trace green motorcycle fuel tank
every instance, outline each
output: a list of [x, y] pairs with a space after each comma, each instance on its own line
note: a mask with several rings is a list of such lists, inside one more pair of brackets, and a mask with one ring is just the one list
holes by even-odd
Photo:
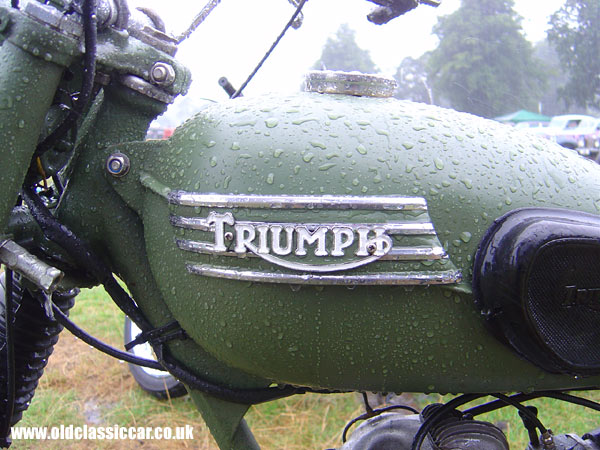
[[[484, 392], [544, 390], [598, 385], [600, 364], [594, 348], [600, 338], [592, 323], [599, 313], [596, 303], [597, 215], [600, 210], [600, 167], [571, 151], [497, 123], [441, 108], [391, 99], [305, 92], [284, 97], [242, 98], [208, 106], [177, 129], [170, 140], [120, 144], [112, 148], [106, 175], [115, 190], [142, 218], [146, 251], [155, 280], [172, 315], [198, 346], [227, 367], [268, 382], [342, 390], [441, 392]], [[127, 162], [127, 172], [112, 164], [117, 157]], [[553, 269], [559, 255], [567, 266]]]
[[[429, 434], [439, 447], [481, 448], [482, 436], [496, 441], [492, 450], [509, 449], [505, 437], [495, 425], [471, 419], [495, 408], [492, 402], [463, 411], [455, 440], [456, 408], [489, 394], [522, 412], [532, 448], [572, 448], [569, 435], [555, 436], [521, 403], [545, 395], [600, 410], [600, 405], [568, 395], [565, 391], [598, 389], [600, 378], [600, 166], [552, 142], [502, 124], [447, 109], [390, 98], [393, 88], [385, 79], [354, 73], [313, 72], [304, 92], [208, 103], [166, 140], [143, 140], [152, 121], [190, 87], [190, 72], [173, 58], [185, 35], [169, 37], [159, 17], [143, 7], [137, 19], [124, 2], [83, 2], [81, 11], [69, 2], [16, 2], [0, 6], [1, 104], [4, 166], [0, 179], [4, 194], [0, 203], [0, 263], [7, 268], [0, 278], [0, 342], [0, 447], [9, 447], [11, 428], [27, 409], [62, 326], [105, 353], [137, 365], [166, 370], [184, 384], [221, 449], [259, 449], [243, 418], [251, 405], [300, 393], [364, 392], [411, 392], [467, 394], [408, 417], [379, 415], [366, 403], [368, 422], [341, 449], [370, 448], [369, 427], [392, 448], [421, 448]], [[110, 298], [142, 332], [125, 345], [126, 351], [144, 342], [152, 347], [157, 361], [138, 358], [99, 342], [66, 316], [81, 288], [103, 285]], [[380, 24], [423, 3], [438, 6], [438, 0], [395, 1], [369, 16]], [[394, 439], [381, 437], [398, 422]], [[199, 18], [220, 2], [210, 1]], [[590, 433], [596, 446], [600, 431]]]

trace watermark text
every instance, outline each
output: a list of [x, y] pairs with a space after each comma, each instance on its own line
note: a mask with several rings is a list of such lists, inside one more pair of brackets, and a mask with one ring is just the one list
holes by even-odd
[[117, 425], [109, 426], [87, 426], [62, 425], [51, 427], [11, 427], [11, 436], [13, 440], [189, 440], [193, 439], [193, 427], [189, 425], [173, 427], [125, 427]]

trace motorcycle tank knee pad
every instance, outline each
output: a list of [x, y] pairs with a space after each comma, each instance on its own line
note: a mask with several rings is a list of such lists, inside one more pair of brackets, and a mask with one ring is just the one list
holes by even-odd
[[592, 375], [600, 373], [600, 256], [600, 218], [590, 214], [557, 209], [525, 208], [509, 212], [495, 221], [482, 238], [475, 257], [473, 282], [474, 298], [494, 334], [525, 358], [548, 372], [578, 375]]

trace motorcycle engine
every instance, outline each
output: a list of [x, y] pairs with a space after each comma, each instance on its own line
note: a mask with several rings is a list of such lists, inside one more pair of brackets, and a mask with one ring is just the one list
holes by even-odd
[[[413, 450], [415, 437], [424, 423], [440, 405], [434, 404], [425, 408], [421, 414], [413, 414], [407, 415], [391, 412], [382, 414], [367, 420], [359, 426], [339, 450]], [[467, 416], [460, 417], [457, 413], [433, 426], [423, 442], [417, 449], [424, 450], [509, 450], [509, 444], [503, 432], [495, 425], [489, 422], [473, 420]], [[529, 443], [527, 450], [600, 450], [600, 430], [584, 434], [582, 438], [573, 433], [546, 437], [541, 437], [535, 444]]]

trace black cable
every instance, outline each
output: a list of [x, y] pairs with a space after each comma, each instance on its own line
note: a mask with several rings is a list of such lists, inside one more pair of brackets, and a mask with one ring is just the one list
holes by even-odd
[[536, 415], [529, 409], [525, 406], [511, 398], [503, 394], [498, 393], [494, 393], [489, 395], [491, 395], [497, 398], [501, 401], [509, 405], [514, 407], [531, 423], [543, 434], [548, 431]]
[[93, 90], [96, 66], [97, 26], [97, 9], [96, 0], [84, 0], [82, 7], [83, 25], [85, 45], [83, 81], [79, 95], [73, 106], [61, 124], [53, 131], [37, 146], [34, 157], [39, 157], [51, 148], [74, 126], [89, 103]]
[[187, 335], [176, 320], [174, 320], [165, 325], [145, 332], [142, 332], [131, 341], [125, 344], [125, 350], [128, 351], [140, 344], [149, 342], [150, 341], [156, 344], [163, 343], [169, 340], [176, 339], [187, 339]]
[[126, 352], [121, 351], [103, 342], [87, 333], [68, 318], [56, 305], [52, 304], [53, 312], [57, 321], [73, 334], [87, 344], [108, 355], [126, 362], [163, 371], [167, 370], [180, 381], [193, 388], [228, 401], [246, 404], [257, 404], [297, 394], [303, 394], [307, 392], [324, 393], [332, 393], [332, 391], [319, 391], [308, 388], [285, 386], [278, 388], [252, 389], [232, 389], [223, 387], [194, 376], [177, 362], [171, 361], [171, 357], [162, 346], [158, 353], [163, 355], [162, 364], [156, 361], [140, 358]]
[[575, 396], [562, 392], [557, 392], [551, 391], [549, 392], [544, 392], [542, 396], [556, 399], [578, 405], [598, 411], [600, 411], [600, 403], [595, 402], [587, 399]]
[[234, 94], [229, 98], [236, 98], [240, 96], [242, 92], [262, 66], [266, 60], [271, 54], [280, 41], [283, 37], [287, 31], [293, 24], [296, 19], [301, 12], [303, 7], [307, 0], [300, 0], [296, 9], [294, 13], [280, 34], [267, 52], [246, 80]]
[[5, 273], [5, 335], [6, 357], [6, 409], [3, 413], [6, 421], [1, 435], [3, 445], [10, 445], [10, 440], [9, 436], [11, 431], [11, 424], [14, 411], [15, 395], [15, 361], [13, 335], [13, 297], [14, 293], [13, 282], [13, 271], [6, 266]]
[[441, 406], [432, 413], [421, 425], [414, 438], [411, 446], [411, 450], [420, 450], [423, 443], [427, 435], [436, 424], [447, 414], [452, 411], [457, 407], [475, 400], [484, 396], [484, 394], [465, 394], [460, 396]]
[[84, 66], [84, 75], [80, 97], [77, 100], [79, 112], [82, 112], [89, 102], [93, 89], [96, 69], [97, 35], [97, 7], [96, 0], [85, 0], [82, 6], [83, 12], [83, 16], [85, 43]]
[[[100, 259], [95, 256], [80, 239], [75, 236], [73, 232], [56, 220], [42, 202], [28, 186], [23, 186], [23, 198], [31, 213], [46, 237], [66, 250], [69, 255], [74, 259], [102, 284], [109, 295], [121, 310], [131, 318], [143, 332], [153, 328], [139, 310], [131, 298], [116, 281], [109, 270]], [[154, 347], [160, 362], [168, 371], [185, 384], [193, 388], [228, 401], [246, 404], [256, 404], [306, 392], [325, 393], [335, 393], [327, 390], [314, 390], [310, 388], [287, 386], [280, 388], [250, 389], [232, 389], [219, 386], [201, 379], [182, 366], [178, 361], [174, 361], [162, 345]], [[158, 365], [153, 368], [164, 369]]]
[[199, 390], [205, 393], [229, 402], [238, 403], [249, 405], [262, 403], [287, 397], [292, 395], [309, 393], [326, 394], [342, 393], [344, 391], [320, 390], [314, 389], [307, 387], [302, 387], [287, 385], [272, 387], [252, 389], [238, 389], [221, 386], [200, 378], [194, 374], [173, 358], [163, 344], [155, 347], [155, 352], [159, 360], [172, 375], [186, 385], [193, 389]]
[[[530, 446], [537, 448], [540, 443], [539, 434], [536, 425], [530, 420], [528, 416], [524, 414], [520, 411], [518, 411], [519, 416], [521, 419], [523, 424], [527, 431], [529, 438]], [[526, 408], [531, 411], [533, 415], [537, 417], [538, 413], [538, 409], [534, 406], [527, 406]]]
[[353, 424], [359, 421], [369, 419], [373, 417], [377, 416], [389, 411], [401, 409], [411, 412], [414, 414], [420, 414], [417, 410], [409, 406], [403, 405], [392, 405], [387, 407], [376, 409], [367, 410], [367, 412], [351, 420], [345, 427], [342, 434], [342, 443], [345, 443], [347, 440], [347, 433]]
[[75, 336], [98, 350], [120, 360], [141, 366], [164, 371], [165, 369], [161, 364], [153, 360], [138, 357], [129, 353], [117, 349], [107, 344], [92, 336], [78, 326], [73, 322], [62, 312], [58, 306], [53, 303], [52, 307], [55, 319]]
[[[130, 297], [116, 281], [109, 270], [100, 259], [95, 256], [80, 239], [75, 236], [68, 228], [57, 221], [43, 203], [28, 186], [23, 186], [23, 198], [31, 213], [47, 238], [64, 248], [68, 254], [95, 277], [102, 284], [117, 306], [134, 321], [142, 331], [147, 331], [152, 328]], [[296, 394], [302, 394], [307, 392], [324, 393], [334, 393], [326, 390], [313, 390], [309, 388], [288, 386], [280, 388], [252, 389], [248, 390], [225, 388], [203, 380], [193, 374], [176, 361], [164, 350], [164, 346], [161, 344], [154, 347], [160, 363], [172, 374], [186, 385], [222, 399], [233, 402], [247, 404], [257, 404]], [[153, 368], [164, 369], [159, 364]], [[68, 329], [73, 332], [70, 328], [63, 324]], [[117, 352], [120, 350], [112, 349]]]
[[142, 331], [149, 331], [152, 327], [140, 311], [135, 303], [114, 278], [110, 269], [95, 255], [91, 249], [69, 229], [57, 221], [41, 200], [28, 185], [24, 185], [22, 192], [23, 199], [33, 217], [40, 227], [45, 237], [65, 249], [70, 256], [99, 282], [103, 285], [106, 291], [121, 310], [134, 321]]
[[[522, 393], [512, 395], [509, 398], [517, 402], [521, 403], [543, 397], [553, 398], [582, 406], [599, 411], [600, 411], [600, 403], [597, 403], [590, 400], [568, 394], [563, 391], [537, 391], [535, 392], [526, 394]], [[506, 406], [506, 403], [499, 400], [495, 400], [490, 402], [470, 408], [463, 412], [474, 417], [491, 412], [502, 408]], [[591, 388], [588, 390], [596, 390], [596, 388]]]
[[[507, 404], [500, 400], [495, 400], [483, 404], [472, 407], [463, 411], [464, 415], [469, 415], [474, 417], [491, 412], [498, 410], [507, 406]], [[522, 394], [524, 393], [515, 394], [509, 397], [511, 399], [520, 403], [531, 400], [536, 399], [542, 396], [537, 393]]]

